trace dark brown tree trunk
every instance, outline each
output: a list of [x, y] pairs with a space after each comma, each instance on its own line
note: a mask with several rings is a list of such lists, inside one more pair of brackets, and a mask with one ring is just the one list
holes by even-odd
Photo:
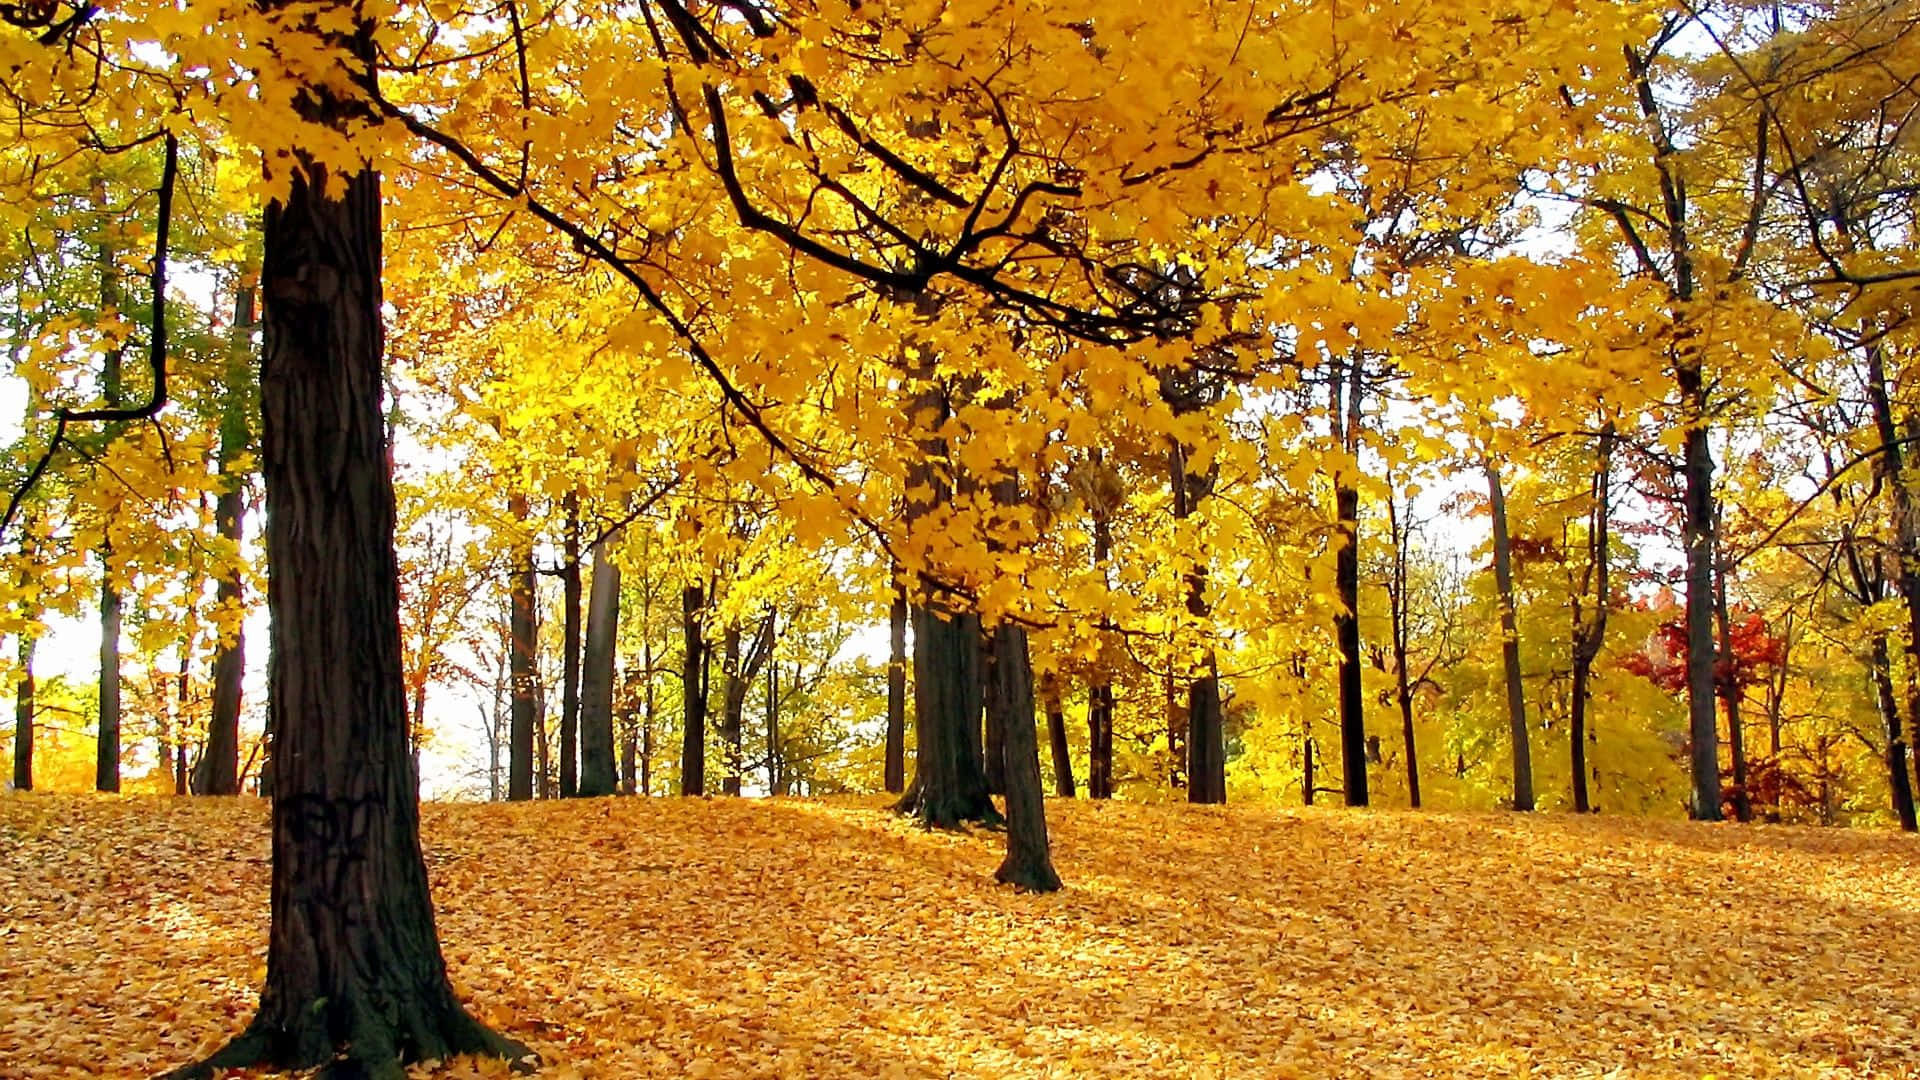
[[1073, 798], [1077, 792], [1071, 759], [1069, 742], [1057, 676], [1049, 675], [1044, 680], [1044, 699], [1049, 738], [1055, 794], [1063, 798]]
[[245, 661], [244, 625], [244, 585], [237, 551], [244, 535], [245, 478], [233, 471], [254, 443], [250, 420], [256, 402], [252, 336], [256, 325], [254, 289], [244, 283], [236, 289], [216, 458], [224, 485], [215, 502], [215, 531], [232, 549], [222, 567], [215, 591], [216, 612], [232, 620], [231, 630], [217, 633], [212, 664], [212, 696], [206, 743], [194, 786], [201, 794], [234, 795], [239, 793], [238, 748]]
[[725, 680], [721, 734], [728, 758], [724, 783], [725, 795], [740, 796], [744, 757], [742, 737], [745, 705], [748, 694], [772, 652], [775, 628], [775, 614], [770, 611], [759, 621], [751, 641], [743, 642], [737, 625], [728, 631], [723, 669]]
[[1532, 811], [1535, 807], [1529, 735], [1526, 717], [1511, 552], [1504, 493], [1498, 468], [1489, 458], [1484, 465], [1489, 491], [1489, 504], [1492, 521], [1493, 558], [1502, 634], [1502, 654], [1513, 771], [1512, 808], [1517, 811]]
[[906, 636], [908, 619], [908, 605], [904, 580], [897, 565], [894, 571], [894, 593], [889, 612], [890, 651], [887, 675], [888, 694], [884, 751], [884, 789], [890, 793], [901, 794], [905, 788], [905, 707], [907, 672]]
[[621, 572], [608, 553], [607, 539], [593, 546], [593, 578], [585, 631], [579, 723], [580, 766], [576, 794], [585, 798], [616, 794], [619, 785], [615, 765], [613, 698], [621, 584]]
[[[537, 663], [538, 633], [537, 584], [532, 545], [516, 547], [510, 588], [509, 665], [511, 704], [508, 749], [508, 800], [531, 800], [534, 796], [535, 730], [538, 725]], [[517, 494], [510, 496], [510, 513], [523, 527], [530, 513], [526, 496]]]
[[[991, 686], [983, 686], [984, 699], [983, 750], [983, 771], [990, 795], [1007, 796], [1006, 763], [1007, 759], [1006, 728], [1008, 718], [1005, 712], [995, 706], [995, 698]], [[984, 637], [982, 645], [984, 654], [980, 662], [980, 670], [991, 678], [993, 654], [998, 647], [991, 632]], [[1025, 709], [1031, 715], [1032, 707], [1030, 702]]]
[[[212, 664], [212, 697], [206, 745], [202, 759], [205, 780], [197, 786], [202, 793], [214, 795], [238, 795], [238, 745], [245, 662], [244, 626], [240, 617], [244, 609], [244, 587], [238, 562], [231, 562], [222, 569], [215, 592], [217, 610], [234, 618], [230, 632], [224, 629], [218, 633]], [[216, 529], [221, 537], [237, 546], [243, 534], [244, 501], [241, 478], [233, 475], [215, 503]], [[223, 421], [221, 458], [227, 458], [228, 439]], [[248, 439], [244, 439], [234, 450], [236, 457]]]
[[[122, 694], [120, 656], [122, 625], [122, 599], [113, 558], [112, 531], [115, 523], [110, 515], [105, 524], [106, 531], [99, 552], [101, 567], [99, 630], [98, 720], [96, 750], [96, 790], [103, 792], [120, 791]], [[105, 319], [122, 305], [115, 254], [104, 240], [98, 247], [101, 316]], [[113, 347], [105, 352], [100, 389], [105, 408], [118, 408], [123, 404], [123, 351]], [[108, 209], [104, 180], [94, 180], [95, 203], [104, 212]], [[121, 425], [112, 423], [105, 432], [109, 442], [117, 438]]]
[[[1224, 720], [1215, 653], [1209, 640], [1187, 693], [1186, 727], [1188, 799], [1191, 803], [1214, 804], [1226, 802]], [[1170, 456], [1175, 519], [1187, 519], [1196, 509], [1197, 500], [1212, 490], [1213, 473], [1196, 476], [1188, 472], [1184, 449], [1176, 442]], [[1211, 612], [1206, 595], [1206, 564], [1203, 554], [1195, 552], [1186, 578], [1188, 612], [1204, 625]]]
[[1039, 892], [1057, 891], [1062, 884], [1051, 862], [1038, 753], [1031, 666], [1025, 629], [1004, 623], [992, 632], [986, 712], [1002, 718], [1004, 773], [1008, 786], [1006, 796], [1007, 841], [1005, 858], [996, 872], [996, 880], [1023, 890]]
[[[1883, 346], [1877, 342], [1867, 347], [1867, 390], [1880, 447], [1877, 469], [1885, 476], [1892, 499], [1892, 523], [1894, 527], [1896, 583], [1907, 617], [1905, 680], [1907, 715], [1920, 725], [1920, 519], [1905, 464], [1910, 455], [1907, 443], [1920, 434], [1912, 418], [1904, 425], [1897, 422], [1891, 401]], [[1895, 762], [1903, 778], [1893, 786], [1897, 804], [1904, 789], [1908, 808], [1902, 815], [1903, 827], [1911, 829], [1913, 779], [1906, 776], [1909, 756], [1908, 743], [1897, 709], [1887, 730], [1889, 741], [1887, 756], [1891, 768]], [[1913, 759], [1912, 767], [1920, 771], [1920, 758]], [[1903, 426], [1908, 438], [1900, 438]]]
[[705, 794], [706, 719], [708, 691], [708, 647], [704, 640], [705, 595], [701, 585], [689, 585], [682, 591], [683, 633], [683, 733], [681, 779], [681, 796], [699, 796]]
[[1890, 651], [1885, 633], [1877, 633], [1873, 636], [1870, 669], [1876, 695], [1876, 704], [1885, 729], [1890, 736], [1885, 761], [1888, 773], [1892, 805], [1904, 831], [1913, 832], [1920, 829], [1920, 816], [1916, 815], [1915, 797], [1903, 756], [1897, 754], [1901, 719], [1891, 676]]
[[1705, 424], [1707, 405], [1703, 377], [1696, 362], [1683, 362], [1677, 371], [1690, 425], [1683, 444], [1683, 543], [1686, 561], [1685, 613], [1691, 788], [1690, 817], [1704, 821], [1721, 821], [1715, 670], [1717, 658], [1714, 628], [1714, 586], [1716, 553], [1712, 482], [1712, 462]]
[[1344, 798], [1347, 806], [1367, 806], [1370, 802], [1359, 614], [1359, 494], [1355, 478], [1348, 474], [1348, 460], [1357, 460], [1362, 366], [1358, 359], [1335, 358], [1332, 366], [1330, 411], [1341, 457], [1333, 476], [1336, 518], [1335, 586], [1342, 609], [1335, 617]]
[[579, 730], [582, 633], [581, 614], [583, 589], [581, 565], [579, 501], [577, 493], [569, 492], [564, 499], [565, 518], [562, 561], [560, 569], [563, 591], [562, 694], [558, 777], [560, 798], [572, 798], [578, 793], [578, 734]]
[[1395, 700], [1400, 713], [1410, 808], [1421, 808], [1421, 793], [1413, 708], [1414, 694], [1410, 671], [1408, 546], [1411, 540], [1399, 519], [1396, 498], [1392, 488], [1392, 476], [1389, 472], [1387, 506], [1390, 537], [1393, 548], [1393, 558], [1389, 582], [1390, 628], [1395, 664]]
[[955, 828], [967, 821], [995, 823], [1001, 820], [987, 792], [980, 737], [981, 680], [979, 668], [981, 632], [977, 615], [947, 615], [921, 605], [912, 605], [916, 750], [914, 777], [895, 809], [933, 828]]
[[[1715, 584], [1715, 616], [1719, 654], [1728, 658], [1726, 677], [1717, 681], [1727, 720], [1732, 770], [1733, 798], [1736, 820], [1744, 823], [1752, 821], [1740, 696], [1742, 692], [1738, 682], [1731, 636], [1731, 624], [1726, 589], [1726, 565], [1722, 562], [1716, 567]], [[1896, 713], [1894, 733], [1899, 731]]]
[[1314, 805], [1316, 794], [1316, 767], [1315, 746], [1312, 738], [1310, 734], [1303, 740], [1303, 755], [1302, 788], [1303, 805], [1310, 806]]
[[1610, 420], [1602, 428], [1591, 490], [1593, 504], [1589, 511], [1586, 571], [1593, 583], [1591, 616], [1582, 613], [1586, 586], [1584, 580], [1574, 596], [1571, 658], [1572, 690], [1569, 728], [1573, 808], [1578, 814], [1591, 811], [1587, 757], [1591, 672], [1605, 639], [1612, 600], [1610, 579], [1611, 463], [1615, 431]]
[[[1109, 673], [1104, 669], [1104, 656], [1099, 659], [1089, 687], [1088, 723], [1089, 731], [1088, 794], [1091, 799], [1110, 799], [1113, 794], [1113, 744], [1114, 696]], [[1104, 569], [1111, 556], [1112, 538], [1109, 516], [1104, 504], [1093, 507], [1093, 558], [1096, 566]], [[1100, 628], [1104, 631], [1111, 631], [1111, 623], [1103, 617]]]
[[[402, 1078], [403, 1063], [477, 1052], [519, 1059], [529, 1052], [474, 1021], [452, 995], [439, 946], [418, 832], [417, 785], [408, 746], [394, 533], [394, 501], [382, 396], [379, 176], [367, 171], [349, 177], [339, 200], [325, 197], [325, 170], [314, 165], [296, 172], [287, 195], [267, 209], [265, 253], [266, 339], [261, 365], [271, 626], [269, 688], [276, 728], [271, 911], [266, 980], [255, 1017], [238, 1039], [179, 1075], [206, 1077], [216, 1068], [323, 1068], [326, 1077]], [[351, 45], [362, 60], [371, 54], [371, 28], [363, 25]], [[342, 111], [324, 99], [312, 108], [337, 123]]]
[[36, 716], [36, 687], [33, 669], [37, 640], [29, 623], [24, 625], [17, 642], [18, 667], [15, 678], [15, 710], [16, 728], [14, 734], [12, 784], [16, 790], [25, 791], [33, 789], [34, 735]]

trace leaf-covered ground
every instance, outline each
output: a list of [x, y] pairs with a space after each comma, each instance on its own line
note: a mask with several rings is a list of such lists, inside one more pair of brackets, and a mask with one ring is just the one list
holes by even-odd
[[[546, 1077], [1490, 1076], [1920, 1075], [1920, 846], [1895, 834], [1564, 818], [1049, 803], [1065, 894], [1036, 898], [991, 886], [998, 836], [923, 834], [866, 802], [628, 800], [425, 808], [426, 835], [446, 950], [455, 983], [481, 1016], [544, 1052]], [[205, 1050], [244, 1023], [263, 964], [268, 850], [264, 806], [255, 802], [31, 796], [0, 798], [0, 1077], [144, 1077]], [[418, 1071], [438, 1078], [495, 1074], [496, 1068], [463, 1062]]]

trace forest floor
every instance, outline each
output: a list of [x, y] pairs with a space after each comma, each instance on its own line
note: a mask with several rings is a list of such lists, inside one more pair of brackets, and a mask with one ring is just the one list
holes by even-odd
[[[999, 835], [923, 833], [883, 812], [879, 800], [618, 800], [510, 805], [427, 805], [424, 828], [446, 954], [456, 986], [480, 1016], [546, 1055], [541, 1077], [1000, 1077], [1109, 1075], [1187, 1077], [1530, 1076], [1920, 1076], [1920, 843], [1896, 834], [1622, 820], [1049, 802], [1063, 894], [1027, 896], [993, 885]], [[0, 798], [0, 1077], [143, 1077], [193, 1058], [242, 1026], [264, 971], [269, 841], [259, 801], [17, 795]], [[497, 1064], [456, 1063], [416, 1070], [433, 1077], [498, 1076]]]

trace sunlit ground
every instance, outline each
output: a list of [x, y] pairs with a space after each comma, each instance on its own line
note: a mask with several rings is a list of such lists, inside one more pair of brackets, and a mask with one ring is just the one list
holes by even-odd
[[[515, 806], [428, 806], [425, 826], [445, 948], [456, 985], [480, 1016], [543, 1052], [550, 1077], [1477, 1076], [1920, 1076], [1920, 846], [1897, 834], [1586, 819], [1048, 803], [1064, 894], [1035, 898], [993, 886], [1000, 836], [923, 834], [865, 802], [626, 800]], [[192, 1058], [244, 1024], [263, 967], [268, 845], [261, 803], [25, 795], [0, 798], [0, 1077], [142, 1077]], [[421, 1075], [493, 1074], [494, 1068], [459, 1062]]]

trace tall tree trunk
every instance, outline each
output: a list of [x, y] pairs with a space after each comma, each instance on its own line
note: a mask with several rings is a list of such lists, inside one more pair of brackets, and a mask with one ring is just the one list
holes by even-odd
[[[1907, 617], [1905, 680], [1906, 715], [1916, 724], [1920, 724], [1920, 519], [1906, 463], [1910, 455], [1908, 442], [1920, 435], [1920, 425], [1910, 416], [1904, 424], [1897, 421], [1892, 407], [1883, 346], [1877, 341], [1867, 349], [1867, 390], [1880, 447], [1876, 468], [1882, 472], [1892, 497], [1891, 515], [1895, 540], [1896, 583]], [[1908, 769], [1908, 742], [1896, 710], [1889, 733], [1888, 761], [1897, 761], [1903, 774]], [[1911, 803], [1912, 780], [1904, 779], [1898, 787], [1906, 788]], [[1920, 758], [1915, 758], [1912, 767], [1920, 771]]]
[[894, 569], [894, 592], [889, 611], [889, 633], [890, 649], [887, 676], [888, 693], [884, 750], [884, 789], [890, 793], [901, 794], [905, 788], [905, 709], [907, 666], [906, 636], [908, 619], [908, 605], [905, 582], [897, 564]]
[[[1737, 656], [1732, 645], [1730, 615], [1726, 589], [1726, 569], [1723, 561], [1716, 567], [1715, 584], [1715, 614], [1719, 655], [1727, 658], [1726, 677], [1718, 680], [1727, 722], [1732, 769], [1733, 799], [1736, 819], [1742, 823], [1751, 822], [1752, 816], [1744, 743], [1744, 736], [1737, 668]], [[1894, 735], [1899, 731], [1896, 712]]]
[[[253, 1022], [231, 1044], [181, 1074], [206, 1077], [216, 1068], [327, 1066], [332, 1075], [399, 1078], [404, 1063], [478, 1052], [519, 1059], [528, 1051], [479, 1025], [457, 1002], [446, 977], [418, 834], [417, 782], [408, 748], [389, 448], [382, 408], [379, 174], [363, 171], [348, 178], [339, 200], [327, 198], [325, 168], [312, 164], [296, 171], [284, 200], [268, 205], [265, 227], [266, 342], [261, 366], [271, 626], [269, 688], [276, 728], [271, 909], [266, 981]], [[322, 91], [311, 109], [337, 124], [346, 111]], [[371, 55], [371, 26], [361, 25], [351, 43], [361, 63]]]
[[[1089, 730], [1088, 797], [1097, 800], [1110, 799], [1113, 794], [1113, 748], [1114, 695], [1103, 651], [1089, 686], [1088, 724]], [[1111, 555], [1111, 525], [1105, 506], [1095, 507], [1093, 515], [1094, 563], [1104, 572]], [[1103, 633], [1112, 630], [1111, 622], [1103, 616], [1101, 626]]]
[[1357, 462], [1362, 366], [1359, 359], [1334, 358], [1332, 366], [1330, 411], [1341, 457], [1333, 476], [1336, 515], [1335, 585], [1342, 609], [1335, 617], [1343, 780], [1346, 806], [1367, 806], [1370, 800], [1359, 619], [1359, 494], [1355, 478], [1348, 473], [1348, 461]]
[[1689, 416], [1702, 418], [1687, 430], [1683, 447], [1684, 500], [1683, 535], [1686, 563], [1685, 615], [1691, 787], [1690, 816], [1696, 820], [1717, 821], [1721, 816], [1715, 672], [1717, 657], [1714, 628], [1714, 586], [1716, 553], [1712, 483], [1712, 462], [1705, 428], [1701, 425], [1706, 415], [1705, 392], [1697, 366], [1682, 368], [1683, 386]]
[[1050, 674], [1043, 679], [1043, 692], [1056, 796], [1064, 798], [1074, 798], [1076, 790], [1058, 676]]
[[1025, 629], [1004, 623], [992, 631], [986, 711], [989, 716], [998, 715], [1002, 720], [1007, 829], [1006, 853], [995, 879], [1028, 891], [1047, 892], [1059, 890], [1061, 882], [1051, 862], [1038, 753], [1031, 666]]
[[1591, 489], [1593, 502], [1588, 515], [1586, 574], [1593, 582], [1591, 616], [1582, 611], [1586, 586], [1584, 579], [1573, 600], [1571, 658], [1572, 692], [1569, 730], [1573, 808], [1578, 814], [1591, 811], [1587, 757], [1591, 672], [1605, 639], [1612, 600], [1610, 577], [1611, 509], [1611, 464], [1615, 430], [1611, 419], [1602, 428]]
[[[101, 573], [99, 619], [98, 717], [96, 751], [96, 790], [103, 792], [120, 791], [122, 694], [120, 659], [122, 624], [122, 599], [113, 559], [112, 533], [115, 519], [109, 510], [104, 526], [100, 551]], [[97, 249], [101, 316], [106, 319], [122, 305], [114, 250], [103, 240]], [[121, 408], [123, 395], [123, 349], [115, 347], [105, 351], [100, 389], [105, 408]], [[109, 211], [104, 180], [94, 180], [94, 201], [104, 216]], [[110, 424], [106, 435], [109, 442], [117, 438], [122, 425]]]
[[255, 323], [253, 289], [243, 284], [236, 292], [232, 335], [222, 409], [217, 460], [223, 486], [215, 504], [216, 533], [232, 548], [221, 568], [215, 591], [217, 620], [231, 619], [231, 629], [218, 632], [212, 663], [212, 697], [206, 745], [202, 759], [205, 778], [200, 790], [209, 795], [238, 795], [238, 734], [245, 666], [244, 616], [244, 587], [238, 549], [244, 535], [245, 477], [234, 472], [251, 447], [252, 365], [251, 333]]
[[[1209, 639], [1188, 689], [1186, 723], [1188, 799], [1191, 803], [1214, 804], [1226, 802], [1224, 721], [1216, 657]], [[1212, 490], [1212, 472], [1199, 476], [1189, 474], [1184, 450], [1176, 441], [1170, 455], [1175, 519], [1188, 519], [1196, 509], [1197, 500]], [[1193, 551], [1186, 581], [1188, 613], [1203, 625], [1211, 614], [1206, 594], [1206, 566], [1204, 554]]]
[[579, 730], [582, 638], [581, 629], [582, 588], [579, 503], [577, 492], [569, 492], [564, 499], [565, 518], [562, 561], [560, 569], [563, 591], [562, 705], [559, 739], [559, 793], [562, 798], [573, 798], [578, 792], [578, 734]]
[[682, 591], [683, 633], [683, 734], [681, 772], [681, 796], [699, 796], [705, 793], [706, 721], [708, 691], [708, 654], [711, 648], [704, 642], [705, 595], [701, 585], [688, 585]]
[[1529, 735], [1526, 717], [1510, 542], [1504, 493], [1498, 466], [1489, 458], [1484, 464], [1489, 490], [1489, 504], [1492, 521], [1493, 557], [1502, 633], [1502, 654], [1512, 757], [1513, 779], [1512, 805], [1515, 811], [1532, 811], [1535, 807]]
[[1399, 519], [1396, 499], [1392, 490], [1392, 477], [1390, 472], [1387, 508], [1393, 559], [1388, 590], [1390, 605], [1390, 630], [1395, 663], [1395, 699], [1400, 713], [1410, 808], [1421, 808], [1420, 780], [1413, 710], [1414, 692], [1410, 673], [1408, 570], [1410, 537]]
[[613, 713], [616, 650], [618, 633], [621, 573], [608, 552], [609, 540], [604, 539], [593, 546], [593, 576], [585, 634], [579, 719], [579, 742], [580, 764], [576, 794], [585, 798], [616, 794], [618, 787], [615, 759]]
[[[516, 547], [510, 588], [509, 661], [511, 704], [510, 716], [508, 800], [528, 800], [534, 798], [535, 730], [538, 725], [537, 672], [538, 627], [537, 582], [532, 545], [528, 541]], [[518, 493], [510, 496], [510, 514], [523, 527], [529, 516], [528, 498]]]

